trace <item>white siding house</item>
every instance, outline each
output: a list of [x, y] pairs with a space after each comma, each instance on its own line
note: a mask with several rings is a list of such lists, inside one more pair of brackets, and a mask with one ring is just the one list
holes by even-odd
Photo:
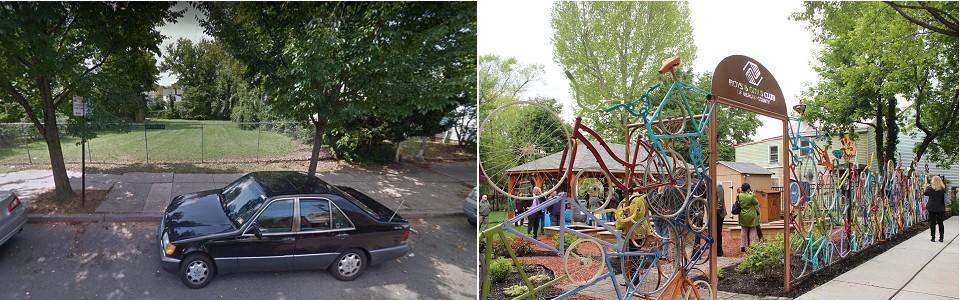
[[[752, 163], [765, 168], [774, 173], [772, 176], [773, 186], [782, 186], [780, 179], [782, 175], [780, 156], [781, 136], [735, 145], [735, 161]], [[870, 127], [856, 129], [857, 137], [855, 141], [857, 153], [855, 160], [858, 165], [866, 165], [874, 152], [876, 147], [874, 129]], [[938, 168], [934, 162], [929, 162], [924, 158], [919, 161], [920, 169], [928, 162], [930, 174], [941, 175], [948, 181], [948, 185], [956, 187], [960, 181], [958, 177], [960, 167], [957, 163], [947, 168]], [[914, 138], [909, 134], [901, 133], [898, 137], [897, 153], [901, 153], [903, 159], [907, 161], [912, 160], [914, 146], [922, 141], [923, 133], [917, 130]], [[831, 149], [840, 149], [839, 137], [832, 137]], [[802, 132], [801, 136], [812, 135], [812, 132]], [[873, 157], [872, 165], [877, 168], [877, 163]]]

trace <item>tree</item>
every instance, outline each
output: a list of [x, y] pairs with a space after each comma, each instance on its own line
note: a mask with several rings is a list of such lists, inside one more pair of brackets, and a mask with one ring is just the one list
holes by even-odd
[[165, 22], [174, 22], [182, 13], [169, 10], [173, 3], [151, 2], [126, 3], [86, 2], [50, 2], [46, 3], [26, 2], [0, 3], [0, 66], [0, 89], [5, 97], [4, 102], [13, 101], [19, 105], [28, 119], [45, 139], [49, 153], [57, 198], [64, 199], [74, 195], [67, 176], [60, 144], [60, 135], [57, 125], [57, 112], [67, 113], [69, 99], [83, 89], [105, 63], [131, 55], [137, 55], [145, 51], [159, 52], [158, 45], [163, 37], [157, 29]]
[[461, 148], [471, 145], [476, 145], [477, 119], [477, 106], [473, 105], [466, 105], [458, 108], [451, 112], [448, 121], [452, 123], [452, 127], [458, 138], [458, 146]]
[[[751, 141], [756, 131], [762, 124], [756, 114], [745, 110], [718, 105], [714, 107], [717, 117], [716, 127], [717, 137], [717, 161], [735, 161], [735, 149], [734, 145]], [[708, 72], [694, 76], [693, 82], [700, 88], [706, 91], [712, 89], [712, 73]], [[697, 97], [689, 99], [695, 107], [700, 107], [705, 99]], [[701, 146], [707, 147], [710, 138], [708, 135]], [[679, 107], [673, 115], [680, 115]], [[703, 149], [705, 154], [707, 149]]]
[[[524, 64], [512, 57], [501, 58], [495, 55], [481, 55], [479, 65], [479, 119], [481, 129], [478, 147], [481, 161], [489, 181], [495, 182], [502, 187], [506, 186], [507, 178], [503, 172], [508, 169], [563, 149], [564, 144], [563, 127], [568, 126], [545, 114], [550, 113], [559, 114], [562, 107], [553, 99], [536, 98], [527, 100], [523, 94], [530, 85], [540, 80], [543, 73], [543, 66], [534, 64]], [[538, 157], [526, 158], [518, 151], [535, 139], [539, 141], [535, 146], [545, 147]], [[536, 103], [553, 111], [545, 111], [529, 106], [509, 106], [497, 112], [496, 116], [490, 116], [491, 112], [507, 104], [522, 100]], [[489, 193], [488, 186], [481, 186], [484, 193]], [[551, 145], [549, 141], [558, 141]]]
[[663, 59], [679, 55], [687, 64], [695, 60], [696, 48], [693, 40], [688, 7], [685, 2], [558, 2], [553, 6], [552, 20], [555, 61], [572, 74], [576, 83], [572, 88], [574, 97], [577, 102], [577, 114], [583, 117], [584, 122], [611, 142], [622, 142], [624, 137], [623, 114], [604, 113], [603, 108], [616, 102], [636, 99], [654, 82], [663, 79], [657, 71]]
[[884, 1], [905, 19], [921, 27], [950, 37], [954, 40], [958, 40], [958, 22], [956, 14], [958, 10], [958, 3], [954, 1], [915, 1], [913, 6], [907, 2], [899, 3], [892, 1]]
[[[924, 141], [917, 145], [917, 158], [922, 157], [928, 147], [932, 147], [941, 164], [947, 165], [956, 160], [956, 76], [956, 39], [936, 33], [909, 21], [888, 5], [877, 3], [804, 2], [805, 10], [792, 16], [796, 19], [809, 22], [817, 40], [825, 45], [818, 57], [823, 66], [816, 68], [822, 80], [808, 90], [805, 95], [808, 105], [806, 119], [822, 122], [821, 129], [830, 134], [852, 133], [856, 123], [875, 129], [876, 159], [880, 162], [895, 158], [900, 129], [918, 128], [925, 134]], [[912, 122], [905, 122], [912, 115], [898, 112], [897, 101], [908, 101], [914, 110]]]
[[476, 7], [474, 3], [202, 3], [201, 7], [209, 18], [200, 21], [207, 33], [221, 41], [229, 52], [246, 66], [248, 74], [264, 86], [269, 96], [267, 105], [274, 114], [296, 120], [309, 120], [314, 129], [312, 154], [308, 172], [313, 175], [324, 136], [337, 156], [352, 155], [357, 147], [379, 143], [385, 138], [396, 138], [410, 132], [425, 134], [442, 131], [442, 127], [436, 126], [448, 112], [475, 99], [476, 66]]
[[[230, 55], [219, 41], [204, 40], [194, 43], [190, 40], [181, 38], [175, 43], [168, 45], [167, 54], [160, 66], [162, 71], [169, 71], [178, 76], [177, 83], [184, 88], [184, 94], [180, 107], [181, 117], [197, 119], [230, 119], [234, 106], [243, 98], [249, 96], [246, 92], [254, 87], [245, 76], [245, 66]], [[258, 101], [258, 96], [253, 98]]]

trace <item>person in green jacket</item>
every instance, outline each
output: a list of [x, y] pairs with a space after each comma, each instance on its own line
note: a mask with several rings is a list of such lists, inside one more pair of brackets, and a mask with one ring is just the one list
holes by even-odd
[[753, 243], [759, 241], [758, 235], [759, 223], [759, 217], [757, 207], [758, 201], [750, 187], [749, 183], [743, 183], [741, 187], [741, 193], [738, 194], [736, 198], [737, 204], [740, 208], [740, 212], [738, 222], [741, 228], [740, 248], [742, 252]]

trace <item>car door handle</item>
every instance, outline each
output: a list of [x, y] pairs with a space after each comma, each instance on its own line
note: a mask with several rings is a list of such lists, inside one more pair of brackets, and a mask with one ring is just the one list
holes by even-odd
[[346, 233], [341, 233], [334, 236], [337, 237], [339, 239], [345, 239], [350, 235]]
[[293, 237], [285, 237], [280, 240], [282, 241], [293, 241], [296, 239]]

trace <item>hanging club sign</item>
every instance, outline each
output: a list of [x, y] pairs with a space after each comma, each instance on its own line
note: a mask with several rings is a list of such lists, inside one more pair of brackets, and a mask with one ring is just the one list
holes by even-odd
[[765, 67], [752, 58], [741, 55], [733, 55], [725, 58], [717, 65], [712, 78], [712, 88], [713, 96], [722, 98], [722, 102], [732, 105], [737, 106], [769, 116], [785, 120], [788, 116], [783, 94], [775, 78]]

